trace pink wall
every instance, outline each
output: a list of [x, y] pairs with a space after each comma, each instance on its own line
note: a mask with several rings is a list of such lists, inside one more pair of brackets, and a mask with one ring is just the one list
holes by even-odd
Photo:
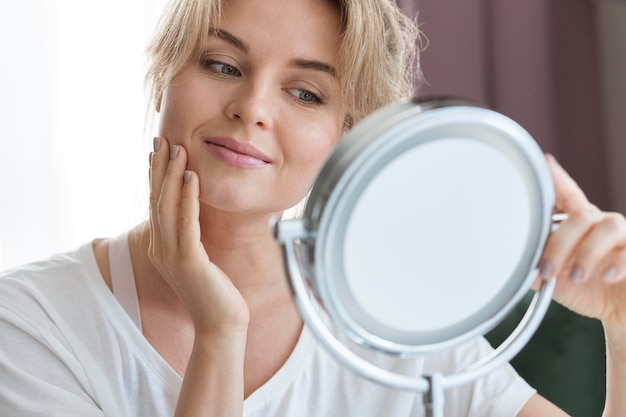
[[420, 57], [426, 84], [419, 89], [419, 94], [452, 94], [462, 96], [487, 105], [509, 116], [524, 126], [535, 138], [545, 151], [551, 152], [580, 184], [592, 201], [604, 208], [609, 208], [600, 105], [600, 95], [594, 21], [593, 2], [585, 0], [397, 0], [410, 13], [418, 10], [418, 20], [429, 44]]

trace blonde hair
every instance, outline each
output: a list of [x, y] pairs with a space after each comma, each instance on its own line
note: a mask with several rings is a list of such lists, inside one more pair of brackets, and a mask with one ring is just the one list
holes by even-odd
[[[417, 44], [418, 36], [417, 26], [398, 7], [394, 0], [329, 0], [336, 6], [341, 18], [342, 32], [338, 47], [337, 74], [348, 128], [373, 111], [385, 105], [411, 95], [413, 84], [419, 75]], [[224, 0], [172, 0], [164, 10], [153, 38], [147, 49], [149, 65], [145, 80], [150, 96], [152, 108], [159, 105], [163, 92], [179, 71], [197, 57], [212, 28], [218, 27]]]

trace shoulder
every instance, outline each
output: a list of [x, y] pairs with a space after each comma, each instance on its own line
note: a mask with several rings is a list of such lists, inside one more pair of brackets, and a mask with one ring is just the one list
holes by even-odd
[[0, 272], [0, 284], [5, 286], [9, 282], [16, 281], [45, 282], [48, 280], [58, 279], [58, 277], [74, 273], [85, 273], [94, 272], [95, 259], [92, 244], [90, 241], [73, 250], [56, 254], [44, 259], [26, 264], [6, 270]]
[[92, 243], [87, 243], [74, 250], [56, 254], [47, 258], [2, 271], [0, 271], [0, 285], [5, 285], [16, 280], [23, 282], [26, 281], [43, 281], [54, 278], [59, 275], [65, 276], [73, 270], [78, 270], [87, 266], [94, 259], [92, 247]]
[[4, 319], [10, 312], [14, 316], [28, 317], [32, 323], [38, 319], [50, 318], [51, 311], [68, 309], [87, 293], [94, 291], [99, 273], [90, 242], [75, 250], [55, 255], [49, 258], [0, 272], [0, 310]]
[[0, 273], [0, 335], [15, 342], [1, 347], [0, 353], [10, 353], [13, 348], [23, 352], [31, 360], [36, 357], [48, 357], [52, 351], [60, 357], [71, 357], [65, 330], [88, 314], [84, 306], [89, 304], [88, 288], [89, 264], [89, 253], [90, 245], [85, 245], [77, 250], [55, 255], [47, 259], [23, 265]]

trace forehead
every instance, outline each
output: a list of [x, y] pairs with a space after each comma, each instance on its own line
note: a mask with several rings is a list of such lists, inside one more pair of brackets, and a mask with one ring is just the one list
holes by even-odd
[[340, 34], [340, 20], [339, 13], [335, 5], [329, 0], [227, 0], [224, 5], [219, 28], [233, 34], [243, 41], [251, 49], [251, 53], [257, 53], [265, 55], [287, 55], [291, 58], [300, 57], [334, 62]]

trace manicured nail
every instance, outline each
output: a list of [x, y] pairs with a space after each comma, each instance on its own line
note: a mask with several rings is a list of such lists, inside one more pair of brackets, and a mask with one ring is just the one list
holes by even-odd
[[540, 276], [541, 276], [543, 280], [548, 280], [552, 278], [553, 267], [552, 263], [548, 260], [545, 260], [545, 259], [540, 262], [539, 267]]
[[603, 278], [604, 282], [612, 282], [617, 276], [617, 268], [614, 266], [610, 266], [604, 273]]
[[184, 173], [184, 183], [187, 184], [189, 183], [191, 174], [190, 171], [186, 170]]
[[170, 149], [170, 160], [175, 160], [179, 152], [178, 146], [174, 145], [172, 145]]
[[155, 137], [153, 140], [153, 148], [154, 152], [158, 152], [161, 146], [161, 141], [159, 137]]
[[572, 282], [579, 282], [583, 274], [583, 268], [578, 265], [574, 265], [571, 270], [570, 273], [570, 277], [569, 277]]

